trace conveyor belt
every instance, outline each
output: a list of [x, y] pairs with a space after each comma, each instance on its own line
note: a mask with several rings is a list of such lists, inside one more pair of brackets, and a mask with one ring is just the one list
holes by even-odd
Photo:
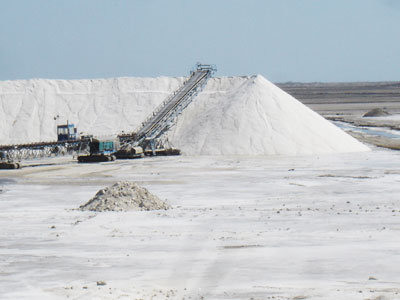
[[0, 161], [20, 161], [26, 159], [30, 159], [46, 157], [68, 154], [77, 152], [81, 149], [83, 144], [87, 144], [89, 142], [86, 140], [72, 140], [70, 141], [65, 141], [59, 142], [55, 141], [49, 142], [43, 142], [26, 144], [6, 145], [0, 145]]
[[141, 125], [135, 133], [135, 144], [145, 147], [149, 141], [153, 141], [161, 137], [169, 128], [175, 124], [177, 117], [190, 103], [194, 98], [194, 97], [205, 85], [208, 79], [216, 69], [210, 65], [205, 65], [197, 64], [196, 69], [180, 88], [171, 95], [146, 119]]
[[[172, 94], [160, 105], [155, 110], [141, 125], [134, 133], [119, 136], [120, 140], [122, 144], [141, 145], [144, 149], [150, 142], [153, 152], [155, 151], [154, 146], [155, 140], [160, 138], [167, 130], [175, 124], [177, 117], [191, 102], [197, 94], [205, 85], [209, 77], [216, 71], [215, 67], [208, 65], [197, 64], [195, 69], [179, 89]], [[19, 161], [25, 159], [47, 157], [54, 155], [78, 152], [89, 143], [87, 139], [83, 140], [76, 140], [57, 142], [43, 142], [27, 144], [7, 145], [0, 145], [0, 161]]]

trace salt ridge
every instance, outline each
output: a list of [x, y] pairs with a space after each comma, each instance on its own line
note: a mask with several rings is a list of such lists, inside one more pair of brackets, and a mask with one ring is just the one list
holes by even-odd
[[[368, 148], [264, 78], [260, 75], [249, 77], [233, 77], [211, 78], [204, 89], [180, 116], [176, 125], [168, 134], [168, 140], [187, 155], [296, 155], [347, 152], [368, 151]], [[0, 82], [0, 99], [2, 110], [0, 110], [0, 144], [19, 143], [56, 140], [56, 125], [64, 123], [68, 120], [78, 126], [79, 132], [90, 133], [99, 136], [133, 131], [168, 95], [182, 84], [184, 78], [156, 77], [158, 78], [125, 78], [82, 80], [48, 80], [40, 79]], [[57, 120], [53, 120], [56, 115], [61, 117]]]

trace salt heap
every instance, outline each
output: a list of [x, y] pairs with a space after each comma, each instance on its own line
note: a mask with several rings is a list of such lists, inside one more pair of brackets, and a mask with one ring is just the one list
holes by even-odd
[[146, 188], [138, 186], [137, 184], [130, 182], [118, 182], [113, 185], [100, 190], [96, 194], [96, 195], [85, 204], [79, 207], [82, 210], [87, 210], [100, 212], [107, 211], [132, 211], [165, 210], [170, 207], [156, 196], [150, 193]]
[[369, 151], [367, 147], [279, 88], [260, 75], [250, 77], [238, 78], [216, 78], [211, 81], [204, 92], [199, 95], [197, 100], [187, 108], [180, 118], [170, 137], [173, 144], [184, 152], [194, 155], [294, 155], [332, 153]]
[[[168, 134], [168, 140], [184, 154], [191, 155], [294, 155], [368, 151], [368, 148], [259, 75], [250, 77], [233, 77], [211, 78], [204, 89], [179, 117], [176, 126], [172, 128]], [[168, 95], [182, 84], [184, 78], [157, 77], [159, 78], [126, 78], [87, 80], [33, 80], [0, 82], [0, 101], [3, 109], [0, 113], [0, 144], [56, 140], [55, 130], [57, 123], [64, 123], [68, 120], [78, 126], [79, 131], [100, 136], [133, 131]]]

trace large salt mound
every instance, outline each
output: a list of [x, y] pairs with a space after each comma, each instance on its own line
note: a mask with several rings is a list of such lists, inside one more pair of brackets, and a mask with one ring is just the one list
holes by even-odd
[[[261, 76], [251, 77], [227, 77], [210, 79], [206, 87], [180, 116], [177, 124], [168, 135], [169, 141], [186, 155], [217, 155], [221, 154], [258, 155], [288, 155], [367, 151], [368, 148], [274, 85]], [[0, 82], [0, 101], [3, 108], [0, 112], [0, 144], [55, 140], [56, 123], [65, 123], [67, 119], [78, 126], [79, 131], [100, 136], [132, 131], [173, 91], [179, 87], [184, 78], [158, 77], [160, 78], [126, 78], [87, 80], [42, 80], [10, 81]], [[60, 116], [58, 121], [53, 120], [56, 115]]]
[[183, 78], [157, 77], [159, 78], [125, 78], [82, 80], [54, 80], [40, 79], [9, 81], [0, 81], [0, 104], [2, 108], [0, 112], [0, 144], [20, 143], [57, 140], [56, 129], [57, 124], [66, 124], [67, 120], [77, 126], [79, 132], [89, 133], [97, 136], [117, 134], [123, 131], [133, 131], [154, 109], [159, 104], [173, 91], [177, 89], [183, 81]]
[[113, 185], [104, 189], [99, 190], [94, 197], [85, 204], [80, 207], [81, 210], [87, 210], [100, 212], [105, 211], [128, 211], [159, 210], [163, 209], [164, 210], [170, 207], [156, 196], [152, 194], [145, 188], [141, 187], [134, 183], [130, 182], [118, 182]]
[[263, 77], [259, 75], [240, 79], [218, 78], [212, 80], [205, 92], [201, 93], [193, 104], [191, 104], [180, 118], [170, 137], [171, 142], [185, 153], [208, 155], [222, 154], [227, 155], [235, 154], [242, 155], [293, 155], [369, 151], [367, 147], [316, 113]]

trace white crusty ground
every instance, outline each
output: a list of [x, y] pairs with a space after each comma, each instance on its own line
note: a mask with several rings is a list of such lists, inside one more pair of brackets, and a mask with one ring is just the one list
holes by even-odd
[[[388, 150], [376, 150], [371, 152], [297, 157], [213, 156], [159, 157], [94, 164], [78, 164], [68, 157], [43, 160], [58, 165], [0, 171], [0, 300], [98, 299], [103, 300], [127, 299], [180, 300], [196, 299], [335, 300], [340, 299], [363, 300], [398, 300], [400, 293], [399, 253], [400, 207], [398, 196], [400, 192], [400, 153]], [[170, 204], [173, 208], [165, 211], [94, 212], [75, 209], [100, 189], [121, 180], [134, 181]], [[104, 281], [107, 285], [97, 285], [97, 281]]]

